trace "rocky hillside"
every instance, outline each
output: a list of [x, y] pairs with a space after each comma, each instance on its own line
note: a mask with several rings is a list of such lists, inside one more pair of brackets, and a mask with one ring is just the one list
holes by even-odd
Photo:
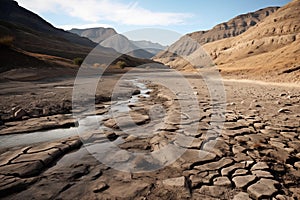
[[32, 52], [64, 57], [72, 59], [75, 57], [82, 57], [88, 53], [96, 44], [89, 40], [85, 38], [79, 37], [78, 35], [67, 32], [56, 28], [46, 21], [34, 13], [18, 5], [18, 3], [14, 1], [10, 0], [0, 0], [0, 30], [1, 36], [6, 36], [8, 35], [14, 37], [14, 46], [18, 47], [24, 50]]
[[[269, 17], [268, 17], [246, 32], [236, 37], [222, 40], [207, 44], [203, 46], [205, 50], [209, 52], [211, 56], [214, 60], [225, 73], [228, 73], [240, 75], [244, 78], [262, 78], [265, 80], [288, 81], [299, 82], [300, 78], [300, 25], [300, 0], [295, 0], [281, 8], [275, 13]], [[192, 56], [197, 56], [196, 54]]]
[[[299, 82], [300, 78], [300, 28], [300, 0], [294, 0], [267, 17], [263, 19], [245, 32], [234, 37], [226, 38], [205, 44], [200, 48], [196, 47], [195, 50], [189, 53], [179, 55], [187, 56], [191, 60], [196, 58], [203, 53], [203, 49], [210, 55], [211, 59], [216, 63], [225, 76], [233, 78], [256, 79], [271, 81]], [[165, 63], [181, 70], [191, 70], [191, 65], [176, 55], [162, 57], [161, 55], [157, 55], [157, 60]]]
[[279, 7], [268, 7], [263, 9], [262, 9], [235, 17], [227, 22], [222, 23], [217, 25], [210, 30], [206, 31], [200, 31], [188, 34], [187, 35], [202, 45], [211, 42], [219, 40], [224, 38], [228, 38], [236, 36], [241, 34], [248, 30], [250, 27], [254, 26], [259, 22], [267, 17], [279, 9]]
[[[58, 68], [63, 67], [68, 74], [76, 74], [76, 70], [78, 66], [73, 64], [73, 58], [85, 58], [97, 45], [97, 49], [92, 52], [95, 54], [93, 58], [101, 58], [101, 63], [97, 60], [97, 64], [109, 64], [114, 58], [118, 58], [118, 60], [113, 61], [113, 64], [120, 60], [124, 61], [127, 66], [136, 66], [151, 61], [130, 57], [132, 56], [121, 55], [113, 49], [100, 46], [88, 39], [66, 31], [56, 28], [36, 14], [18, 5], [18, 3], [12, 0], [0, 0], [0, 56], [1, 60], [0, 73], [12, 70], [10, 77], [16, 73], [14, 69], [19, 69], [17, 73], [30, 74], [31, 80], [36, 80], [45, 75], [48, 76], [52, 75], [57, 76], [64, 75], [63, 70], [59, 70], [59, 73], [53, 73]], [[69, 73], [70, 67], [73, 68], [73, 72]], [[0, 79], [4, 77], [2, 73]], [[26, 80], [30, 80], [28, 78], [26, 74]], [[51, 73], [49, 73], [49, 69], [51, 69]], [[29, 69], [30, 73], [27, 73]]]
[[268, 16], [276, 11], [280, 7], [269, 7], [267, 8], [261, 9], [257, 11], [245, 14], [240, 15], [226, 22], [217, 25], [211, 29], [206, 31], [199, 31], [185, 35], [176, 42], [169, 47], [167, 51], [161, 52], [155, 56], [155, 60], [159, 61], [172, 66], [176, 67], [176, 62], [173, 61], [179, 57], [175, 54], [182, 56], [186, 56], [191, 54], [200, 47], [200, 46], [210, 42], [216, 41], [221, 39], [233, 37], [241, 34]]

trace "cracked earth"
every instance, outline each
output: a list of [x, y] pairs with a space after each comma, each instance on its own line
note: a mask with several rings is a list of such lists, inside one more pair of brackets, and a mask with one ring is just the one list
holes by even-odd
[[[100, 120], [104, 127], [100, 130], [93, 131], [82, 137], [75, 136], [54, 141], [16, 147], [1, 148], [0, 163], [0, 174], [1, 178], [0, 195], [3, 199], [212, 199], [232, 199], [236, 200], [259, 199], [270, 199], [279, 200], [300, 198], [300, 87], [279, 86], [279, 85], [225, 81], [226, 97], [226, 102], [219, 103], [227, 107], [224, 111], [225, 120], [224, 126], [216, 128], [212, 126], [211, 117], [213, 113], [213, 106], [205, 82], [192, 75], [187, 77], [198, 99], [200, 114], [196, 120], [190, 121], [187, 113], [182, 113], [180, 102], [189, 100], [179, 98], [165, 87], [152, 83], [146, 83], [151, 90], [148, 98], [142, 97], [136, 102], [128, 105], [130, 115], [134, 123], [142, 127], [150, 126], [154, 121], [159, 127], [152, 127], [152, 132], [132, 134], [128, 131], [124, 132], [117, 122], [121, 123], [121, 127], [128, 126], [122, 114], [114, 118], [106, 116]], [[150, 164], [145, 159], [134, 156], [131, 152], [149, 153], [162, 151], [166, 146], [184, 149], [184, 153], [167, 165], [152, 171], [147, 169]], [[103, 144], [113, 142], [123, 151], [120, 155], [114, 152], [106, 152], [100, 159], [113, 159], [114, 163], [107, 164], [101, 163], [87, 147], [99, 144]], [[107, 102], [100, 102], [96, 105], [99, 116], [106, 114], [113, 103]], [[114, 166], [121, 166], [129, 162], [134, 168], [139, 169], [139, 173], [115, 170]], [[193, 141], [186, 143], [175, 139], [179, 134]], [[196, 124], [198, 129], [194, 132], [187, 132], [185, 128]], [[18, 126], [1, 129], [2, 133], [12, 130], [17, 130]], [[169, 158], [167, 154], [163, 156], [160, 160]], [[176, 84], [176, 79], [169, 78]]]

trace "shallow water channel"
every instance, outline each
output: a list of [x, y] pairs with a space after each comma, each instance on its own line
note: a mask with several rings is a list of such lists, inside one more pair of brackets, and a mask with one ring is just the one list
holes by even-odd
[[[103, 119], [108, 117], [108, 113], [103, 115], [93, 115], [87, 116], [79, 120], [78, 127], [65, 128], [61, 128], [44, 131], [38, 131], [30, 133], [23, 133], [10, 135], [6, 135], [0, 136], [0, 147], [5, 148], [18, 146], [29, 145], [37, 143], [53, 141], [59, 139], [67, 138], [71, 136], [75, 136], [85, 131], [90, 131], [99, 129], [104, 128], [102, 121]], [[113, 107], [114, 111], [122, 112], [126, 112], [130, 109], [128, 104], [137, 103], [140, 97], [145, 97], [145, 98], [149, 97], [149, 93], [151, 90], [147, 88], [145, 84], [136, 79], [132, 80], [128, 80], [136, 87], [140, 90], [140, 94], [132, 95], [129, 100], [124, 101], [124, 100], [113, 102], [114, 106]], [[94, 124], [95, 120], [100, 121], [101, 123]]]

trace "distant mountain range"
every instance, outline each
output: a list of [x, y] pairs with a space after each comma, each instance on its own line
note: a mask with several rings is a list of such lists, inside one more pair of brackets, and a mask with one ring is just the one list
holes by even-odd
[[131, 41], [134, 45], [138, 47], [146, 50], [151, 53], [155, 55], [159, 52], [166, 49], [167, 47], [168, 46], [164, 46], [158, 43], [154, 43], [150, 41], [143, 40], [137, 41], [132, 41], [131, 39]]
[[[82, 37], [85, 37], [93, 41], [102, 45], [102, 46], [114, 48], [117, 51], [123, 53], [130, 52], [129, 55], [139, 58], [145, 58], [149, 59], [151, 58], [159, 52], [166, 49], [168, 47], [158, 44], [160, 43], [154, 43], [150, 41], [134, 41], [130, 40], [126, 37], [123, 35], [117, 33], [113, 28], [105, 28], [99, 27], [99, 28], [77, 29], [72, 29], [68, 32], [74, 33]], [[114, 38], [115, 41], [111, 40]], [[114, 36], [117, 35], [118, 34], [118, 36]]]
[[[200, 57], [204, 49], [224, 75], [233, 75], [237, 77], [253, 79], [263, 76], [265, 80], [282, 81], [286, 80], [299, 82], [300, 76], [300, 0], [294, 0], [281, 8], [277, 7], [270, 7], [238, 16], [228, 21], [215, 26], [211, 30], [194, 32], [184, 36], [165, 50], [157, 52], [167, 47], [148, 41], [132, 41], [110, 28], [73, 29], [69, 32], [56, 28], [36, 14], [20, 6], [14, 0], [0, 0], [0, 56], [1, 64], [0, 68], [1, 78], [4, 77], [3, 72], [7, 74], [16, 74], [15, 69], [23, 69], [30, 70], [28, 77], [38, 76], [55, 77], [67, 73], [74, 73], [76, 67], [73, 63], [74, 58], [84, 58], [98, 45], [96, 53], [102, 58], [100, 65], [116, 57], [120, 60], [125, 61], [127, 66], [135, 66], [153, 61], [144, 58], [150, 58], [155, 54], [153, 60], [163, 63], [179, 70], [194, 71], [193, 66], [185, 58], [195, 59]], [[129, 52], [129, 55], [121, 55], [125, 52]]]
[[100, 45], [106, 47], [115, 49], [116, 51], [121, 53], [124, 54], [130, 55], [134, 57], [141, 58], [145, 58], [149, 59], [153, 57], [155, 55], [145, 50], [140, 48], [135, 45], [129, 40], [124, 36], [120, 34], [116, 34], [111, 37], [108, 38], [100, 43]]
[[[153, 59], [180, 70], [194, 70], [190, 63], [185, 60], [187, 58], [194, 59], [200, 56], [203, 51], [200, 44], [206, 52], [217, 65], [224, 75], [233, 75], [237, 77], [249, 79], [259, 79], [279, 81], [289, 80], [290, 81], [299, 82], [300, 78], [300, 17], [300, 0], [294, 0], [281, 8], [273, 7], [262, 9], [255, 12], [238, 16], [227, 22], [218, 25], [208, 31], [200, 31], [186, 35], [172, 45], [165, 51], [158, 53]], [[192, 43], [192, 38], [199, 44]]]

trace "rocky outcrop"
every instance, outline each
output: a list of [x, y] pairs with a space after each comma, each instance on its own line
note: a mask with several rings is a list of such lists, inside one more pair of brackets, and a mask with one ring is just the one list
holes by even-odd
[[219, 40], [221, 40], [225, 38], [229, 38], [234, 37], [243, 33], [255, 25], [262, 20], [278, 10], [280, 7], [269, 7], [267, 8], [261, 9], [257, 11], [241, 15], [238, 16], [226, 22], [217, 25], [211, 29], [206, 31], [199, 31], [187, 34], [181, 38], [173, 44], [165, 51], [159, 53], [153, 58], [157, 61], [163, 62], [164, 64], [169, 65], [176, 68], [181, 66], [176, 65], [176, 61], [179, 56], [187, 56], [191, 54], [197, 50], [201, 45]]

